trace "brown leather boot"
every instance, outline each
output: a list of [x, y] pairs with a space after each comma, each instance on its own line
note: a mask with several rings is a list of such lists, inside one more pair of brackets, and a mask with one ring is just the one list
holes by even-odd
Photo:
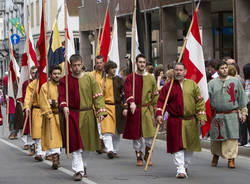
[[31, 156], [35, 155], [35, 144], [31, 144], [33, 145], [30, 145], [30, 151], [29, 156]]
[[106, 150], [105, 145], [102, 139], [101, 138], [99, 143], [101, 148], [100, 150], [96, 150], [97, 153], [99, 154], [106, 153]]
[[219, 158], [219, 156], [215, 155], [213, 155], [213, 158], [211, 164], [212, 167], [217, 167], [218, 162]]
[[142, 157], [143, 153], [141, 151], [137, 152], [136, 150], [136, 154], [137, 160], [136, 166], [143, 166], [143, 161]]
[[232, 159], [228, 159], [228, 168], [234, 169], [235, 167], [235, 161], [233, 157]]
[[60, 168], [60, 158], [58, 153], [54, 153], [56, 154], [52, 154], [52, 169], [58, 169], [59, 166]]
[[[145, 147], [145, 154], [144, 159], [146, 163], [149, 155], [149, 152], [151, 148], [147, 147]], [[148, 166], [152, 166], [152, 162], [150, 158], [150, 160]]]

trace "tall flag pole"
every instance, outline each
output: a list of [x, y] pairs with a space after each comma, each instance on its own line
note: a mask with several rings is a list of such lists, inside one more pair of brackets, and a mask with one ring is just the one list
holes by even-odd
[[183, 58], [183, 62], [186, 66], [187, 67], [187, 71], [186, 78], [194, 80], [198, 85], [200, 87], [202, 98], [204, 99], [205, 103], [207, 119], [207, 123], [203, 126], [202, 127], [202, 135], [203, 137], [207, 134], [210, 129], [211, 125], [211, 109], [209, 99], [208, 91], [206, 74], [205, 67], [205, 63], [202, 46], [197, 16], [198, 9], [195, 10], [193, 17], [193, 22], [192, 22], [190, 34], [188, 36]]
[[[68, 16], [67, 5], [65, 2], [64, 14], [65, 12], [65, 75], [66, 91], [66, 102], [68, 108], [69, 106], [69, 102], [68, 85]], [[69, 157], [69, 116], [67, 113], [66, 118], [66, 153], [68, 159]]]
[[136, 19], [136, 10], [137, 0], [134, 0], [134, 9], [133, 18], [132, 33], [132, 46], [131, 55], [133, 66], [132, 65], [133, 71], [133, 86], [132, 91], [133, 89], [132, 94], [134, 98], [135, 96], [135, 65], [136, 55], [136, 51], [138, 47], [136, 47], [136, 40], [138, 40], [137, 34]]

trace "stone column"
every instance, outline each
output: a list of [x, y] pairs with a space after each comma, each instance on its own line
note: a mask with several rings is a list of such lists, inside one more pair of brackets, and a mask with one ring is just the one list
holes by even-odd
[[167, 68], [168, 65], [173, 63], [177, 58], [177, 35], [176, 16], [176, 7], [168, 7], [170, 8], [166, 8], [162, 9], [162, 15], [161, 28], [162, 32], [161, 47], [161, 62], [164, 66], [164, 68]]
[[93, 69], [92, 65], [91, 56], [91, 51], [92, 47], [88, 38], [89, 32], [87, 31], [81, 31], [80, 34], [80, 54], [82, 57], [84, 62], [84, 66], [88, 69], [86, 70], [91, 70]]
[[212, 25], [212, 19], [211, 6], [211, 2], [207, 2], [205, 1], [201, 3], [200, 4], [198, 18], [199, 26], [202, 26], [202, 35], [201, 35], [203, 47], [203, 51], [205, 60], [208, 60], [213, 58], [213, 44]]
[[237, 60], [241, 70], [242, 72], [242, 68], [245, 64], [249, 63], [250, 59], [249, 44], [250, 46], [250, 34], [249, 30], [250, 20], [250, 1], [248, 0], [235, 0], [234, 6], [235, 4], [234, 10], [235, 10], [234, 14], [236, 26], [234, 30], [236, 30], [236, 35], [235, 33], [236, 39], [236, 60]]
[[125, 17], [120, 17], [117, 19], [118, 29], [118, 44], [119, 50], [120, 62], [120, 66], [121, 68], [126, 66], [126, 62], [125, 57], [127, 53], [127, 46], [126, 31], [127, 29], [125, 25], [126, 20]]

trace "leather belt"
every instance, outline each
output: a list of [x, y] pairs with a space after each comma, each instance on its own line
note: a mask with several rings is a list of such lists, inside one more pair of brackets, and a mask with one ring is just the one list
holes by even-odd
[[105, 104], [110, 105], [117, 105], [117, 104], [109, 102], [105, 102]]
[[92, 107], [84, 108], [80, 109], [72, 108], [70, 106], [69, 110], [77, 112], [83, 111], [87, 111], [92, 110]]
[[217, 112], [219, 111], [216, 111], [216, 114], [225, 114], [238, 113], [238, 109], [232, 109], [234, 110], [222, 111]]
[[40, 106], [34, 106], [33, 104], [32, 108], [35, 108], [40, 109]]
[[136, 103], [136, 107], [140, 107], [138, 108], [143, 107], [148, 107], [152, 104], [148, 103], [147, 104], [137, 105]]

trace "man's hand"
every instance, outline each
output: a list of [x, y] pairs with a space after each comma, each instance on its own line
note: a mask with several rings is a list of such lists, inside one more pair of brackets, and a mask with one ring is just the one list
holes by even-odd
[[104, 120], [104, 116], [102, 115], [98, 117], [98, 121], [100, 122]]
[[203, 120], [199, 120], [198, 123], [202, 126], [203, 126], [207, 123]]
[[161, 124], [159, 125], [163, 124], [163, 117], [161, 116], [157, 116], [156, 119], [157, 123]]
[[27, 116], [28, 118], [31, 111], [30, 108], [26, 108], [25, 111], [26, 118]]
[[5, 97], [7, 102], [8, 100], [9, 102], [9, 96], [7, 95]]
[[126, 118], [128, 110], [126, 109], [124, 109], [122, 113], [123, 113], [123, 117], [124, 115]]
[[136, 109], [136, 105], [133, 101], [130, 105], [130, 109], [132, 113], [133, 114], [134, 114]]
[[247, 116], [246, 115], [242, 115], [241, 120], [242, 123], [245, 123], [247, 118]]
[[63, 110], [65, 117], [66, 118], [69, 114], [69, 108], [68, 107], [64, 107]]

